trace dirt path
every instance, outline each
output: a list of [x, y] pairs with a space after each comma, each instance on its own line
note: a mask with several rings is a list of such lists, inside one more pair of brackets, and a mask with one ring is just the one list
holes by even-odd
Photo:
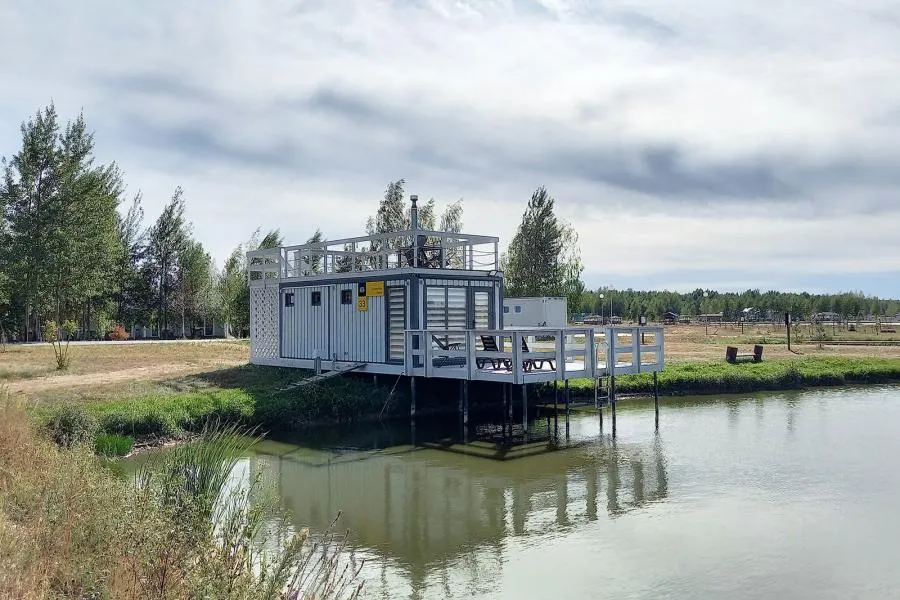
[[96, 373], [53, 375], [14, 381], [7, 383], [10, 393], [24, 393], [28, 394], [66, 388], [85, 386], [99, 386], [117, 383], [166, 379], [175, 376], [186, 375], [197, 371], [197, 367], [193, 365], [172, 363], [164, 363], [147, 366], [131, 368], [102, 373]]

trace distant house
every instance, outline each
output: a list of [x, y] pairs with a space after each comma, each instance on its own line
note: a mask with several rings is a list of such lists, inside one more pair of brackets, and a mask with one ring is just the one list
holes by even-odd
[[668, 311], [663, 314], [663, 323], [669, 325], [674, 324], [679, 321], [679, 314], [674, 312]]

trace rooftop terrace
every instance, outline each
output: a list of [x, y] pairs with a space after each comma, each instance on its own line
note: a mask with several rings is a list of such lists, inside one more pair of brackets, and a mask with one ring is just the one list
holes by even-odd
[[401, 269], [431, 269], [488, 272], [499, 270], [499, 237], [454, 232], [412, 229], [388, 233], [325, 241], [247, 252], [248, 276], [251, 282], [262, 282], [268, 279], [291, 279], [314, 278], [339, 274], [368, 273]]

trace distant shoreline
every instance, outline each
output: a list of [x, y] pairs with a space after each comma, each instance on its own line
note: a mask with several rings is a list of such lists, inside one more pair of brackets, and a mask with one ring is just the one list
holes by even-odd
[[[831, 387], [847, 385], [900, 383], [900, 358], [810, 357], [799, 356], [795, 358], [778, 358], [755, 363], [730, 364], [726, 362], [694, 361], [670, 364], [658, 374], [659, 394], [663, 396], [675, 396], [746, 393], [768, 391], [782, 391], [822, 387]], [[620, 376], [616, 377], [616, 391], [621, 394], [653, 394], [653, 382], [650, 374]], [[593, 396], [594, 383], [589, 379], [570, 380], [571, 391], [578, 397]]]

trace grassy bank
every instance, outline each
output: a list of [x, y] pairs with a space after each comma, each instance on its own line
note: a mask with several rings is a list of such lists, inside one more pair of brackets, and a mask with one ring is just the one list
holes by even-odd
[[[294, 370], [245, 365], [177, 381], [177, 385], [162, 386], [134, 396], [93, 397], [73, 403], [43, 402], [37, 410], [38, 417], [55, 440], [63, 442], [70, 439], [86, 441], [98, 440], [97, 451], [113, 455], [127, 454], [136, 438], [177, 438], [198, 429], [211, 420], [258, 426], [265, 431], [291, 431], [322, 423], [345, 423], [384, 415], [407, 414], [406, 384], [401, 383], [392, 398], [387, 402], [396, 378], [382, 378], [381, 385], [375, 385], [371, 378], [346, 376], [280, 393], [278, 389], [308, 374]], [[723, 361], [674, 363], [659, 375], [659, 388], [662, 395], [720, 394], [900, 381], [900, 358], [798, 357], [732, 365]], [[455, 405], [455, 400], [443, 403], [437, 394], [442, 390], [455, 398], [456, 388], [444, 385], [421, 389], [419, 412], [423, 415], [431, 409]], [[641, 374], [617, 377], [617, 391], [624, 394], [652, 392], [652, 375]], [[592, 380], [573, 380], [571, 385], [575, 395], [593, 395]]]
[[304, 530], [293, 536], [276, 556], [269, 552], [261, 564], [262, 552], [278, 542], [262, 524], [265, 517], [274, 515], [274, 504], [264, 503], [269, 490], [261, 489], [258, 479], [250, 478], [248, 489], [232, 489], [225, 486], [238, 457], [248, 449], [247, 441], [234, 430], [205, 431], [198, 439], [150, 460], [134, 479], [117, 478], [89, 449], [78, 444], [60, 446], [34, 430], [22, 406], [0, 396], [0, 598], [34, 599], [57, 598], [217, 598], [237, 600], [356, 597], [358, 571], [344, 569], [343, 540], [328, 536], [313, 549]]
[[[205, 423], [213, 421], [257, 426], [266, 431], [290, 431], [321, 423], [344, 423], [380, 414], [384, 407], [386, 415], [402, 404], [403, 393], [399, 392], [387, 403], [393, 381], [385, 381], [384, 385], [374, 385], [371, 378], [346, 377], [329, 380], [282, 393], [277, 390], [310, 374], [297, 370], [246, 365], [212, 372], [145, 389], [134, 395], [106, 394], [63, 402], [44, 401], [37, 404], [35, 414], [50, 436], [60, 442], [75, 440], [87, 442], [100, 438], [114, 455], [127, 453], [135, 439], [180, 437], [189, 432], [198, 431]], [[123, 443], [121, 439], [132, 439], [130, 444]]]
[[[891, 358], [798, 357], [794, 359], [769, 360], [758, 363], [730, 364], [724, 361], [679, 363], [667, 366], [658, 376], [659, 392], [664, 395], [719, 394], [784, 390], [813, 387], [900, 382], [900, 359]], [[616, 377], [616, 385], [618, 393], [650, 393], [653, 389], [653, 381], [651, 373]], [[576, 394], [593, 394], [593, 382], [588, 379], [571, 381], [570, 385]]]

